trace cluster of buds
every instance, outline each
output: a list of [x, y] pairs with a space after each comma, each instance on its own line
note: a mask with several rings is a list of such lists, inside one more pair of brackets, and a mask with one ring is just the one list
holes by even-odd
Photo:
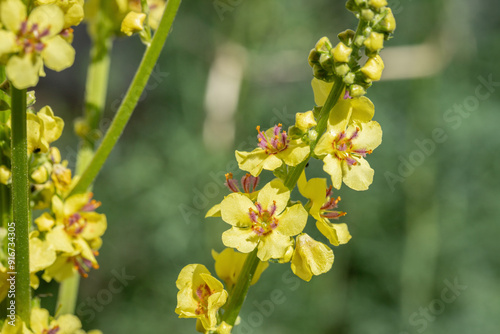
[[[351, 97], [358, 97], [365, 94], [367, 88], [371, 86], [372, 82], [380, 80], [384, 66], [382, 59], [379, 54], [383, 46], [384, 40], [391, 38], [396, 26], [394, 17], [390, 8], [387, 8], [387, 0], [348, 0], [346, 7], [353, 12], [360, 21], [356, 32], [349, 29], [338, 35], [340, 42], [334, 47], [327, 37], [321, 38], [310, 52], [308, 60], [310, 65], [313, 69], [313, 74], [317, 79], [329, 82], [334, 81], [335, 77], [341, 77]], [[363, 46], [368, 59], [362, 67], [357, 64], [361, 57], [360, 51]]]

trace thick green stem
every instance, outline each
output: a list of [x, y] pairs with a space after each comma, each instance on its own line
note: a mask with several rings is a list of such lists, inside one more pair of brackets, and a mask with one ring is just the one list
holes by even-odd
[[238, 278], [238, 280], [229, 297], [229, 299], [225, 307], [226, 311], [223, 315], [222, 320], [229, 324], [229, 325], [234, 326], [236, 320], [241, 309], [243, 303], [246, 297], [249, 287], [257, 268], [260, 261], [257, 255], [257, 246], [248, 256], [245, 262], [242, 270]]
[[154, 36], [151, 44], [146, 51], [140, 65], [132, 82], [105, 137], [90, 163], [82, 174], [78, 182], [70, 192], [68, 196], [84, 192], [93, 182], [122, 133], [144, 89], [162, 49], [164, 43], [169, 34], [172, 25], [180, 4], [181, 0], [169, 0], [159, 26]]
[[12, 195], [13, 221], [15, 225], [15, 256], [16, 264], [15, 268], [16, 286], [15, 300], [17, 313], [25, 323], [29, 324], [31, 292], [30, 283], [29, 260], [29, 226], [30, 222], [28, 165], [27, 144], [26, 99], [26, 89], [18, 90], [12, 86], [11, 124], [12, 134], [11, 146], [12, 152], [11, 171], [12, 169]]
[[77, 300], [79, 287], [80, 277], [78, 273], [72, 275], [72, 277], [68, 278], [62, 282], [59, 287], [58, 298], [56, 308], [56, 312], [61, 315], [64, 314], [74, 314]]

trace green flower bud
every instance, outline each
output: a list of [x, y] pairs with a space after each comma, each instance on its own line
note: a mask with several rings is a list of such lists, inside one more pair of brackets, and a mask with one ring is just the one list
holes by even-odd
[[366, 4], [366, 0], [355, 0], [356, 5], [360, 7], [365, 5]]
[[376, 32], [371, 32], [368, 38], [363, 43], [368, 50], [375, 53], [379, 51], [383, 48], [384, 34]]
[[376, 81], [380, 80], [384, 66], [382, 59], [379, 55], [376, 56], [368, 59], [364, 66], [361, 68], [361, 72], [371, 81]]
[[309, 64], [312, 68], [314, 65], [315, 64], [317, 64], [321, 55], [321, 53], [320, 53], [314, 49], [312, 49], [309, 54], [308, 59]]
[[378, 10], [383, 8], [384, 7], [388, 5], [387, 1], [385, 0], [368, 0], [368, 5]]
[[358, 35], [360, 36], [357, 36], [354, 42], [355, 45], [359, 47], [361, 47], [366, 39], [366, 37], [362, 35]]
[[350, 66], [349, 68], [348, 64], [342, 63], [344, 64], [336, 65], [335, 68], [335, 73], [339, 76], [344, 77], [350, 70]]
[[330, 54], [322, 53], [319, 60], [320, 65], [328, 72], [331, 72], [333, 69], [333, 60]]
[[340, 41], [332, 51], [333, 59], [334, 57], [335, 62], [340, 62], [344, 63], [349, 61], [349, 58], [352, 52], [352, 49], [347, 46], [343, 43], [341, 42]]
[[35, 92], [34, 90], [30, 90], [32, 91], [27, 91], [27, 107], [30, 107], [34, 105], [36, 101]]
[[361, 12], [361, 16], [363, 20], [367, 21], [371, 21], [375, 15], [373, 11], [369, 9], [363, 9]]
[[314, 129], [312, 129], [308, 131], [308, 137], [310, 141], [314, 141], [316, 140], [318, 136], [318, 132]]
[[346, 30], [338, 34], [338, 37], [342, 43], [343, 42], [346, 45], [350, 45], [355, 35], [355, 33], [353, 30], [349, 29]]
[[355, 78], [355, 74], [351, 72], [347, 74], [346, 74], [343, 80], [346, 85], [352, 85], [354, 82]]
[[85, 119], [80, 117], [81, 118], [77, 118], [74, 122], [74, 131], [78, 136], [82, 138], [86, 138], [91, 130], [89, 125]]
[[319, 64], [315, 64], [313, 67], [313, 76], [321, 80], [324, 80], [328, 75], [328, 74]]
[[355, 12], [359, 10], [359, 9], [354, 0], [348, 0], [346, 3], [346, 9], [348, 9], [350, 11]]
[[366, 93], [365, 89], [361, 86], [356, 84], [349, 87], [349, 95], [354, 98], [355, 97], [359, 97], [365, 95]]
[[396, 28], [396, 22], [392, 12], [391, 8], [387, 8], [386, 10], [387, 12], [385, 17], [384, 18], [380, 23], [380, 27], [383, 32], [389, 33], [393, 33]]

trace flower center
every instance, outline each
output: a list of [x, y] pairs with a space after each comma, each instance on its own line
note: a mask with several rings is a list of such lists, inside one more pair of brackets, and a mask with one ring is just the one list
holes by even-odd
[[[72, 261], [74, 266], [74, 267], [82, 277], [87, 278], [88, 276], [87, 272], [88, 273], [92, 268], [94, 269], [98, 269], [99, 265], [97, 263], [93, 263], [89, 260], [85, 258], [80, 254], [69, 258], [68, 261]], [[94, 256], [98, 256], [98, 251], [92, 251], [94, 255]]]
[[[241, 185], [243, 189], [244, 193], [248, 193], [249, 194], [255, 191], [256, 188], [259, 181], [259, 177], [255, 177], [248, 173], [246, 175], [242, 177], [241, 181]], [[225, 173], [226, 181], [224, 184], [233, 192], [237, 192], [236, 193], [240, 192], [237, 181], [233, 179], [233, 174], [231, 173], [227, 173], [226, 175]]]
[[208, 310], [208, 299], [213, 293], [213, 292], [207, 284], [201, 284], [196, 290], [196, 295], [199, 301], [198, 302], [198, 306], [195, 312], [198, 315], [203, 314], [207, 314]]
[[341, 199], [339, 195], [336, 199], [330, 196], [332, 196], [332, 186], [330, 186], [326, 191], [326, 201], [320, 209], [320, 216], [325, 218], [332, 219], [337, 219], [342, 216], [346, 215], [346, 212], [338, 211], [333, 211], [333, 209], [337, 208], [338, 203]]
[[256, 202], [255, 205], [257, 208], [257, 212], [251, 208], [249, 210], [249, 215], [252, 222], [252, 229], [256, 234], [260, 236], [264, 236], [270, 234], [278, 225], [279, 220], [274, 216], [276, 209], [276, 203], [275, 200], [268, 210], [264, 210], [260, 204], [261, 203]]
[[87, 223], [86, 219], [82, 217], [79, 213], [75, 213], [70, 216], [66, 220], [65, 230], [71, 235], [75, 236], [81, 233], [87, 224]]
[[265, 133], [260, 131], [260, 126], [257, 126], [258, 136], [257, 135], [258, 141], [258, 146], [264, 150], [266, 154], [275, 154], [280, 152], [286, 149], [288, 145], [289, 141], [286, 131], [281, 132], [282, 124], [277, 124], [279, 125], [274, 126], [271, 136]]
[[30, 27], [28, 27], [28, 22], [26, 20], [21, 23], [20, 29], [18, 33], [17, 40], [18, 45], [23, 48], [24, 53], [30, 53], [35, 52], [39, 53], [42, 52], [46, 45], [42, 42], [41, 38], [48, 36], [50, 32], [49, 27], [42, 29], [36, 22]]
[[364, 157], [368, 154], [372, 153], [372, 150], [360, 149], [353, 149], [352, 140], [358, 136], [360, 130], [357, 127], [355, 131], [350, 137], [347, 137], [345, 131], [343, 131], [336, 136], [332, 143], [333, 148], [335, 156], [340, 160], [345, 160], [350, 166], [359, 164], [354, 158]]

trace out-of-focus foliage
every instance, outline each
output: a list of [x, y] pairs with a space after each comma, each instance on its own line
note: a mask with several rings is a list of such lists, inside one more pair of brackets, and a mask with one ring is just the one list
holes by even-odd
[[[387, 72], [399, 74], [411, 68], [434, 69], [434, 74], [421, 78], [402, 78], [378, 82], [367, 93], [376, 106], [375, 118], [383, 127], [383, 143], [369, 159], [376, 175], [369, 191], [356, 193], [345, 186], [337, 193], [343, 197], [339, 209], [348, 213], [340, 222], [348, 222], [353, 239], [347, 244], [334, 249], [336, 256], [332, 271], [306, 283], [292, 275], [289, 265], [271, 265], [263, 274], [259, 283], [252, 287], [241, 314], [242, 326], [233, 333], [494, 333], [500, 326], [500, 269], [499, 217], [500, 166], [498, 126], [500, 122], [500, 86], [481, 87], [480, 77], [500, 83], [498, 61], [500, 32], [497, 15], [500, 5], [492, 1], [390, 0], [398, 25], [394, 39], [385, 43], [388, 54], [396, 46], [434, 45], [429, 57], [412, 57], [412, 51], [384, 58]], [[151, 82], [123, 137], [98, 178], [93, 192], [103, 203], [109, 221], [99, 259], [101, 268], [83, 282], [77, 312], [86, 328], [100, 328], [105, 333], [193, 333], [194, 321], [177, 320], [175, 280], [181, 268], [190, 263], [201, 263], [214, 273], [210, 249], [223, 250], [220, 234], [228, 227], [221, 221], [204, 219], [205, 212], [228, 193], [222, 185], [225, 172], [235, 172], [234, 149], [252, 149], [256, 143], [256, 124], [267, 128], [281, 121], [286, 126], [293, 124], [295, 113], [310, 110], [314, 102], [310, 86], [311, 70], [307, 63], [308, 52], [322, 35], [334, 40], [337, 33], [353, 26], [356, 21], [339, 1], [229, 1], [184, 1]], [[57, 76], [49, 72], [36, 93], [39, 107], [49, 102], [67, 122], [81, 115], [83, 86], [89, 47], [84, 26], [75, 30], [76, 65]], [[223, 130], [209, 136], [205, 98], [216, 59], [229, 47], [237, 56], [221, 63], [228, 74], [242, 70], [236, 113], [225, 117], [225, 129], [236, 133], [226, 141]], [[110, 90], [103, 129], [112, 117], [140, 58], [141, 43], [138, 38], [114, 44]], [[61, 155], [75, 164], [75, 143], [68, 126], [62, 136]], [[230, 89], [223, 90], [217, 101], [234, 98]], [[321, 169], [321, 163], [310, 163], [308, 177]], [[212, 148], [224, 139], [227, 148]], [[321, 240], [322, 236], [312, 229], [307, 232]], [[49, 283], [41, 289], [55, 291]]]

